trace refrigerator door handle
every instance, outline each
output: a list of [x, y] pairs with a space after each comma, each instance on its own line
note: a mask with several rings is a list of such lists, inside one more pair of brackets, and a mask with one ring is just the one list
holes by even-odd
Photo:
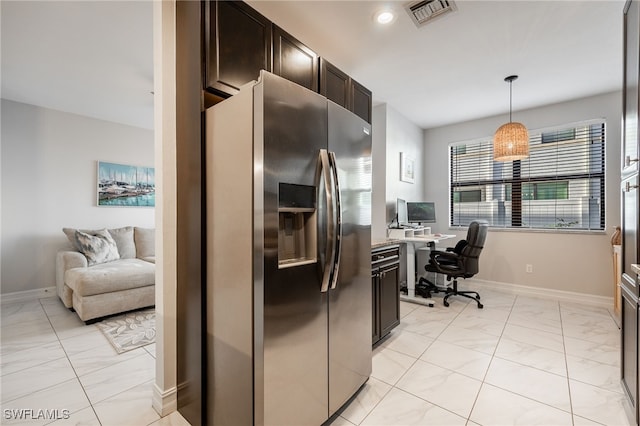
[[323, 275], [321, 287], [321, 292], [327, 292], [330, 286], [332, 276], [333, 266], [335, 263], [336, 250], [335, 231], [335, 222], [333, 194], [333, 190], [330, 160], [327, 149], [321, 149], [319, 156], [319, 167], [318, 180], [318, 189], [320, 186], [320, 178], [324, 180], [327, 208], [326, 207], [327, 221], [327, 238], [325, 262], [323, 270]]
[[338, 171], [336, 158], [334, 152], [329, 152], [329, 159], [333, 177], [334, 184], [333, 191], [334, 189], [335, 205], [336, 210], [335, 213], [335, 255], [331, 283], [331, 289], [335, 289], [337, 286], [338, 278], [338, 274], [340, 263], [342, 243], [342, 213], [339, 181], [338, 176]]

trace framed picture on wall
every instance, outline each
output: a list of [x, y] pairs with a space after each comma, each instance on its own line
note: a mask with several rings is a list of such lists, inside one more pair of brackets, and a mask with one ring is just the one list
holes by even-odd
[[415, 160], [410, 156], [406, 153], [402, 152], [400, 154], [400, 180], [406, 182], [411, 183], [415, 183]]
[[155, 169], [151, 167], [136, 166], [97, 161], [97, 206], [145, 207], [155, 207]]

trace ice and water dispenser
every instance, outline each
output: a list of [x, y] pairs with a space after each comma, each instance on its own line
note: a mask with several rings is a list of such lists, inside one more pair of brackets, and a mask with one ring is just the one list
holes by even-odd
[[279, 202], [278, 207], [279, 221], [278, 244], [278, 262], [279, 268], [283, 268], [313, 263], [317, 262], [317, 227], [316, 204], [316, 187], [303, 185], [279, 183]]

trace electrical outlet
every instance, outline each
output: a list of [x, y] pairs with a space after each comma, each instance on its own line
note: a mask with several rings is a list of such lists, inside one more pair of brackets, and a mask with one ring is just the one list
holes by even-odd
[[526, 271], [527, 273], [531, 273], [533, 272], [533, 268], [532, 264], [526, 264]]

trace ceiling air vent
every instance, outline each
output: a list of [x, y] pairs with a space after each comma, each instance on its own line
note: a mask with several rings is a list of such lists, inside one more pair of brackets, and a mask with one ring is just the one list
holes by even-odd
[[451, 0], [425, 0], [413, 4], [409, 4], [406, 9], [416, 26], [419, 27], [442, 15], [456, 10], [455, 3]]

